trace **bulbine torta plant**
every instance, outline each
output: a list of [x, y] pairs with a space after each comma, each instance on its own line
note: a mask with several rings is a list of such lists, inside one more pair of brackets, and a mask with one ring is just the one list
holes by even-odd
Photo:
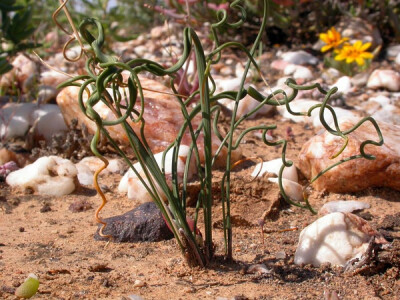
[[[267, 96], [262, 95], [252, 88], [245, 89], [244, 85], [250, 66], [255, 67], [262, 79], [263, 77], [253, 56], [259, 45], [267, 17], [267, 0], [264, 0], [263, 20], [258, 34], [250, 50], [240, 43], [232, 42], [220, 44], [217, 32], [220, 27], [238, 28], [245, 20], [246, 12], [237, 0], [230, 5], [231, 9], [239, 9], [241, 18], [235, 23], [228, 23], [226, 10], [218, 10], [218, 22], [211, 25], [211, 35], [214, 41], [214, 48], [206, 55], [200, 40], [194, 30], [188, 27], [183, 30], [183, 54], [177, 62], [169, 67], [165, 67], [154, 61], [138, 58], [124, 63], [102, 51], [105, 38], [101, 23], [97, 19], [85, 18], [76, 29], [66, 7], [67, 1], [60, 0], [61, 5], [53, 16], [58, 26], [57, 15], [63, 10], [67, 15], [73, 32], [64, 31], [71, 35], [71, 41], [77, 39], [82, 48], [82, 52], [87, 58], [85, 75], [77, 76], [64, 83], [62, 87], [73, 85], [79, 87], [79, 104], [85, 115], [96, 123], [97, 129], [91, 143], [92, 152], [104, 161], [104, 167], [97, 171], [94, 178], [96, 189], [104, 201], [96, 213], [97, 220], [105, 226], [106, 224], [97, 216], [107, 201], [97, 183], [98, 174], [107, 166], [108, 162], [97, 149], [100, 137], [104, 136], [135, 173], [161, 211], [189, 265], [194, 266], [205, 266], [212, 259], [214, 252], [212, 233], [212, 189], [213, 167], [219, 154], [223, 151], [227, 152], [224, 176], [221, 183], [221, 197], [225, 242], [225, 254], [228, 259], [232, 259], [232, 229], [230, 215], [230, 201], [231, 169], [234, 164], [232, 154], [246, 134], [255, 130], [262, 130], [264, 143], [268, 146], [282, 145], [282, 158], [283, 164], [279, 176], [279, 183], [283, 197], [291, 204], [307, 208], [313, 211], [305, 196], [304, 203], [295, 202], [286, 195], [282, 186], [282, 171], [294, 163], [285, 159], [287, 140], [268, 141], [266, 135], [268, 130], [275, 129], [277, 125], [259, 125], [237, 133], [239, 124], [255, 113], [264, 105], [285, 105], [293, 115], [311, 115], [312, 110], [319, 109], [322, 124], [331, 134], [343, 137], [344, 145], [341, 151], [346, 147], [347, 135], [366, 121], [373, 122], [379, 137], [379, 142], [369, 140], [364, 142], [360, 150], [360, 155], [349, 159], [360, 157], [371, 159], [375, 158], [363, 152], [366, 144], [383, 145], [383, 140], [376, 122], [371, 118], [364, 118], [352, 129], [344, 132], [340, 130], [334, 110], [327, 104], [332, 94], [336, 92], [336, 88], [326, 91], [317, 84], [306, 86], [298, 86], [293, 79], [286, 82], [293, 91], [289, 96], [282, 90], [277, 90]], [[139, 76], [141, 72], [148, 72], [157, 77], [169, 77], [171, 81], [171, 93], [180, 105], [184, 121], [176, 138], [166, 150], [173, 151], [171, 185], [167, 181], [163, 164], [159, 166], [143, 132], [147, 122], [143, 117], [146, 99], [143, 95], [143, 89]], [[227, 48], [237, 48], [244, 52], [248, 59], [242, 76], [239, 90], [216, 93], [216, 86], [211, 74], [212, 67], [221, 60], [221, 53]], [[198, 195], [194, 224], [188, 224], [186, 202], [187, 173], [189, 169], [189, 162], [194, 160], [201, 189]], [[306, 113], [293, 112], [290, 108], [290, 103], [296, 96], [299, 90], [318, 88], [326, 96], [323, 102], [310, 108]], [[178, 72], [184, 70], [184, 65], [192, 59], [193, 52], [196, 69], [196, 80], [198, 88], [185, 96], [179, 94], [175, 82]], [[123, 129], [137, 160], [143, 170], [141, 174], [136, 170], [128, 156], [111, 136], [108, 130], [111, 126], [119, 126]], [[228, 133], [224, 134], [218, 130], [220, 108], [216, 100], [227, 98], [235, 101]], [[182, 183], [178, 180], [177, 167], [179, 150], [185, 133], [190, 135], [189, 151]], [[259, 105], [246, 115], [236, 118], [239, 103], [247, 93], [259, 102]], [[115, 116], [114, 120], [103, 120], [93, 107], [100, 101], [107, 105]], [[200, 210], [202, 210], [204, 229], [204, 242], [200, 236], [196, 225]], [[334, 121], [333, 128], [324, 120], [324, 113], [327, 109], [332, 114]], [[220, 139], [220, 145], [217, 150], [212, 148], [212, 137]], [[130, 124], [138, 124], [139, 130], [134, 130]], [[200, 122], [193, 122], [200, 117]]]

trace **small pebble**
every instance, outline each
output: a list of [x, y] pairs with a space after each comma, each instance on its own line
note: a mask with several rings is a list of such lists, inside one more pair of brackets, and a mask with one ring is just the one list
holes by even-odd
[[147, 285], [146, 282], [137, 279], [137, 280], [134, 281], [133, 287], [140, 287], [138, 288], [145, 287]]

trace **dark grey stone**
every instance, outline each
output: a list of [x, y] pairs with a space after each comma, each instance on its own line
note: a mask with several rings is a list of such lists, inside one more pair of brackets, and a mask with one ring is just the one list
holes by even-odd
[[[164, 220], [160, 211], [154, 202], [147, 202], [132, 210], [122, 215], [111, 217], [103, 220], [108, 224], [103, 231], [103, 234], [112, 236], [112, 241], [117, 242], [139, 242], [148, 241], [152, 242], [170, 239], [174, 236], [168, 228]], [[107, 241], [108, 237], [103, 237], [99, 235], [100, 225], [95, 235], [95, 240]]]

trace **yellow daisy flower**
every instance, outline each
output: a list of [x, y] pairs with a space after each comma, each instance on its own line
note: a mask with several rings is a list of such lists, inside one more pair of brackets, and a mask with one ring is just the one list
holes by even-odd
[[362, 44], [362, 41], [358, 40], [352, 45], [348, 44], [344, 45], [342, 49], [335, 51], [338, 53], [335, 57], [335, 60], [339, 61], [346, 60], [346, 64], [350, 64], [355, 61], [359, 66], [363, 66], [365, 63], [365, 59], [371, 59], [373, 58], [373, 54], [365, 51], [371, 46], [371, 43], [368, 43]]
[[326, 43], [326, 45], [321, 48], [321, 52], [325, 52], [333, 48], [333, 49], [336, 48], [348, 39], [349, 38], [341, 38], [341, 37], [340, 33], [336, 31], [337, 30], [333, 27], [325, 33], [321, 33], [319, 36], [322, 41]]

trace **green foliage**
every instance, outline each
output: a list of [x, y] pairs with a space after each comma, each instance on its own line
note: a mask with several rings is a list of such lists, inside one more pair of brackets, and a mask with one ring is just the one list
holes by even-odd
[[18, 2], [15, 0], [3, 0], [0, 4], [1, 16], [2, 23], [0, 29], [0, 75], [6, 73], [12, 69], [12, 67], [9, 63], [9, 59], [17, 53], [40, 46], [38, 44], [28, 41], [34, 32], [35, 28], [32, 23], [32, 5], [28, 2]]
[[[96, 124], [96, 131], [91, 144], [91, 151], [108, 165], [107, 161], [98, 150], [100, 135], [104, 136], [134, 172], [159, 208], [172, 231], [189, 265], [206, 265], [213, 256], [214, 252], [212, 233], [213, 200], [212, 193], [213, 168], [217, 157], [222, 150], [226, 150], [227, 154], [225, 169], [221, 184], [221, 198], [225, 243], [225, 253], [228, 259], [232, 259], [232, 228], [230, 210], [230, 197], [232, 161], [232, 151], [238, 148], [245, 135], [256, 130], [261, 130], [264, 143], [268, 146], [282, 146], [282, 167], [279, 174], [279, 184], [283, 197], [291, 204], [312, 210], [306, 196], [302, 203], [290, 199], [283, 189], [282, 176], [284, 169], [293, 165], [292, 161], [286, 160], [287, 140], [268, 141], [266, 137], [268, 130], [276, 129], [276, 125], [258, 125], [239, 132], [239, 125], [265, 105], [285, 106], [291, 114], [311, 116], [312, 110], [319, 109], [321, 122], [327, 131], [343, 139], [343, 146], [334, 157], [343, 152], [348, 142], [348, 135], [365, 122], [371, 122], [376, 129], [379, 141], [366, 140], [360, 145], [360, 154], [344, 159], [317, 175], [314, 180], [339, 163], [358, 158], [376, 159], [363, 151], [366, 145], [383, 145], [383, 139], [376, 122], [370, 117], [360, 120], [354, 128], [341, 132], [334, 109], [328, 105], [331, 96], [338, 91], [336, 87], [326, 91], [318, 84], [307, 86], [296, 85], [295, 80], [289, 79], [286, 84], [293, 90], [288, 96], [284, 90], [278, 90], [267, 96], [262, 95], [253, 88], [245, 89], [244, 83], [251, 65], [262, 75], [254, 57], [260, 43], [267, 19], [267, 6], [264, 2], [262, 24], [250, 51], [240, 42], [220, 43], [217, 33], [221, 25], [236, 29], [244, 23], [245, 11], [238, 0], [230, 5], [229, 11], [235, 11], [240, 18], [237, 22], [229, 23], [226, 9], [219, 12], [217, 21], [211, 25], [214, 47], [206, 56], [201, 42], [193, 28], [187, 26], [183, 32], [183, 55], [174, 65], [167, 67], [163, 66], [154, 61], [138, 58], [124, 63], [104, 52], [104, 47], [106, 42], [104, 29], [99, 20], [91, 18], [84, 19], [79, 26], [79, 31], [85, 45], [85, 53], [87, 57], [86, 74], [78, 76], [66, 82], [62, 86], [70, 85], [79, 87], [79, 104], [84, 114]], [[164, 168], [165, 162], [165, 151], [162, 166], [158, 164], [144, 134], [145, 122], [143, 117], [146, 103], [139, 74], [143, 72], [148, 72], [157, 77], [169, 77], [173, 94], [180, 105], [182, 114], [185, 120], [174, 142], [167, 149], [173, 150], [172, 169], [172, 187], [168, 184]], [[238, 91], [227, 91], [217, 94], [215, 83], [211, 71], [212, 67], [220, 61], [222, 52], [228, 48], [235, 48], [246, 54], [247, 60]], [[186, 199], [187, 174], [192, 156], [195, 160], [200, 188], [194, 218], [194, 226], [190, 226], [187, 220]], [[191, 52], [195, 54], [198, 88], [185, 98], [177, 92], [174, 80], [192, 58]], [[294, 100], [300, 90], [309, 90], [316, 88], [326, 96], [323, 102], [313, 106], [306, 112], [296, 112], [290, 109], [290, 102]], [[130, 146], [144, 173], [136, 169], [126, 153], [111, 136], [108, 129], [113, 126], [119, 126], [128, 138]], [[224, 133], [218, 129], [220, 110], [216, 100], [227, 98], [235, 101], [228, 132]], [[186, 165], [182, 183], [178, 181], [177, 167], [179, 150], [186, 132], [192, 138], [189, 143], [190, 153], [186, 160]], [[236, 119], [239, 103], [247, 93], [258, 101], [259, 105], [247, 114]], [[103, 120], [93, 107], [101, 101], [114, 113], [115, 120]], [[196, 226], [201, 210], [206, 234], [204, 242], [200, 241]], [[105, 196], [97, 184], [98, 171], [95, 176], [97, 190], [104, 202], [97, 211], [96, 216], [106, 202]], [[213, 135], [220, 140], [220, 147], [215, 151], [212, 146]], [[325, 112], [331, 113], [334, 121], [333, 125], [326, 123]], [[129, 79], [123, 80], [122, 71], [129, 72]], [[200, 125], [193, 122], [196, 117], [201, 119]], [[83, 100], [85, 94], [89, 95], [87, 101]], [[203, 151], [199, 146], [200, 142], [203, 146]], [[107, 225], [99, 219], [100, 224]]]

